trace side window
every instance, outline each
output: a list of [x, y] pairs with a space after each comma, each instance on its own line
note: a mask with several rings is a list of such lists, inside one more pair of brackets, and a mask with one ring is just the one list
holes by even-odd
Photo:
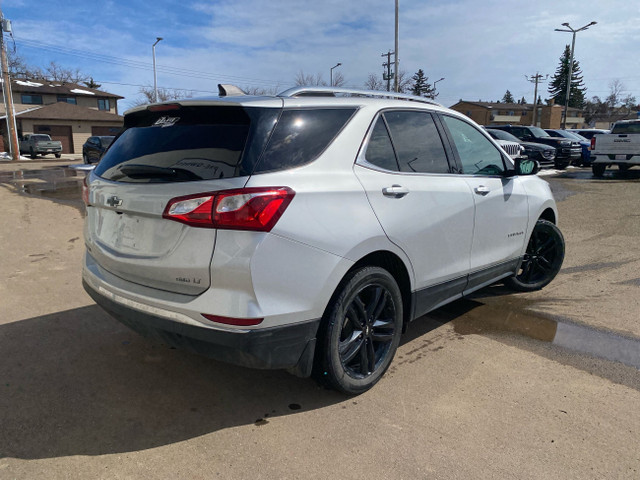
[[443, 119], [449, 130], [462, 164], [464, 174], [483, 175], [500, 175], [505, 169], [501, 153], [483, 134], [470, 124], [456, 118], [444, 115]]
[[389, 129], [394, 147], [397, 154], [400, 171], [407, 172], [432, 173], [449, 173], [450, 169], [441, 139], [431, 115], [427, 112], [409, 111], [394, 111], [384, 113]]
[[383, 118], [379, 117], [373, 130], [365, 153], [365, 157], [368, 162], [376, 166], [386, 170], [397, 171], [399, 170], [392, 144], [386, 127]]
[[264, 153], [254, 173], [282, 170], [298, 167], [314, 161], [329, 145], [353, 115], [355, 108], [337, 108], [335, 109], [299, 109], [284, 110], [274, 130]]

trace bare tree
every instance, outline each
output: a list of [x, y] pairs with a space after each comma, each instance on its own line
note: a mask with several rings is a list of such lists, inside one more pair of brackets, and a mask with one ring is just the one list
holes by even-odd
[[65, 83], [81, 83], [89, 80], [90, 77], [77, 68], [68, 68], [60, 65], [53, 61], [51, 61], [44, 71], [45, 76], [48, 80]]
[[[193, 91], [174, 89], [158, 88], [158, 101], [161, 102], [171, 100], [175, 100], [193, 97]], [[149, 86], [139, 88], [140, 97], [132, 102], [132, 106], [137, 106], [144, 105], [155, 102], [154, 88]]]
[[321, 73], [311, 74], [305, 74], [301, 69], [296, 75], [294, 82], [296, 86], [327, 86], [327, 84], [324, 80]]
[[335, 72], [332, 77], [333, 85], [331, 86], [337, 87], [341, 87], [345, 85], [346, 84], [346, 80], [344, 76], [341, 72]]
[[267, 88], [263, 87], [251, 86], [242, 87], [242, 89], [247, 95], [260, 96], [274, 96], [278, 94], [281, 90], [279, 86], [271, 87]]
[[366, 89], [370, 90], [385, 91], [386, 89], [386, 84], [381, 78], [374, 74], [370, 73], [364, 85]]

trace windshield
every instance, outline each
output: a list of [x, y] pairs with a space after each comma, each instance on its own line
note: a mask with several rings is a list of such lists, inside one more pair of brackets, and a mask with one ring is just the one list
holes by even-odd
[[501, 140], [515, 142], [520, 144], [520, 140], [516, 137], [508, 132], [500, 130], [494, 129], [487, 129], [487, 131], [493, 138]]
[[114, 136], [102, 136], [104, 137], [100, 137], [100, 141], [103, 148], [105, 148], [107, 147], [113, 142]]
[[[237, 106], [182, 107], [174, 109], [158, 111], [141, 110], [125, 116], [125, 128], [117, 137], [95, 169], [96, 174], [108, 180], [130, 183], [176, 182], [227, 178], [247, 175], [250, 171], [241, 160], [252, 124], [248, 110]], [[263, 109], [254, 109], [253, 114], [260, 114]], [[273, 114], [277, 115], [277, 110], [272, 109]]]
[[528, 127], [533, 135], [538, 138], [541, 138], [550, 137], [550, 135], [542, 129], [538, 127], [530, 126], [532, 127]]

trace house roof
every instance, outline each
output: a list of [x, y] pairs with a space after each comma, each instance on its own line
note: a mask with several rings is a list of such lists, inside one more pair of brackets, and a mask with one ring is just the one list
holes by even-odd
[[55, 82], [42, 79], [22, 79], [18, 78], [11, 81], [11, 87], [13, 92], [25, 93], [44, 94], [67, 95], [110, 98], [123, 99], [124, 97], [74, 83], [64, 82]]
[[79, 106], [63, 102], [59, 102], [35, 109], [31, 109], [17, 114], [20, 118], [25, 119], [60, 120], [87, 121], [97, 121], [106, 122], [110, 121], [115, 123], [122, 124], [124, 119], [123, 116], [107, 112]]

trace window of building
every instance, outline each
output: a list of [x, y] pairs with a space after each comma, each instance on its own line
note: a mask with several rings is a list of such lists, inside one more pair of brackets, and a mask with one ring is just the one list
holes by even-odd
[[76, 97], [62, 95], [58, 95], [57, 98], [57, 102], [63, 102], [75, 105], [77, 105], [77, 102]]
[[104, 110], [109, 111], [110, 109], [110, 104], [109, 99], [103, 98], [98, 98], [97, 101], [99, 110]]
[[22, 104], [39, 104], [37, 105], [43, 104], [43, 102], [42, 95], [22, 94], [21, 96]]

